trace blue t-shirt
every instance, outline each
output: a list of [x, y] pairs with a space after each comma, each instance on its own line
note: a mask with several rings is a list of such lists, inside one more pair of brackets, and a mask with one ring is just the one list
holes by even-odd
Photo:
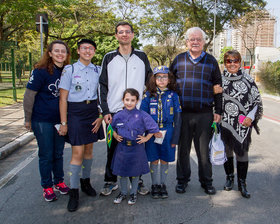
[[27, 84], [27, 88], [37, 92], [33, 108], [32, 117], [32, 121], [43, 122], [60, 123], [59, 104], [59, 91], [58, 87], [60, 80], [62, 69], [57, 69], [59, 68], [54, 67], [54, 71], [52, 75], [49, 74], [46, 69], [35, 69], [32, 73], [29, 81]]

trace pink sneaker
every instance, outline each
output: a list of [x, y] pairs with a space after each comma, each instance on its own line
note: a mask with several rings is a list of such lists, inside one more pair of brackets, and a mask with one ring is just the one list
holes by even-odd
[[56, 195], [53, 190], [53, 188], [46, 188], [42, 190], [44, 191], [43, 196], [45, 199], [45, 200], [49, 202], [54, 201], [57, 199], [56, 196]]
[[60, 192], [60, 194], [68, 194], [69, 189], [70, 190], [68, 186], [63, 182], [56, 184], [54, 188], [55, 190]]

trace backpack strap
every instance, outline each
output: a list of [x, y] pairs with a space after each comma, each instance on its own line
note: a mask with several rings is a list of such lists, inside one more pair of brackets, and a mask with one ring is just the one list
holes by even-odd
[[71, 64], [72, 68], [72, 75], [74, 71], [74, 67], [73, 64]]

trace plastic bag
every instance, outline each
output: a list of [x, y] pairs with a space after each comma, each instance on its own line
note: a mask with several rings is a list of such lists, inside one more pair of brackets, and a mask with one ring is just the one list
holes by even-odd
[[209, 143], [210, 159], [210, 163], [211, 161], [212, 165], [223, 165], [227, 160], [227, 158], [225, 152], [225, 147], [223, 142], [221, 138], [221, 134], [219, 126], [217, 129], [217, 126], [215, 122], [214, 121], [212, 127], [214, 127], [215, 131], [213, 134], [213, 136]]
[[160, 130], [161, 134], [162, 132], [162, 137], [160, 138], [155, 138], [154, 142], [158, 144], [162, 144], [166, 133], [166, 130]]

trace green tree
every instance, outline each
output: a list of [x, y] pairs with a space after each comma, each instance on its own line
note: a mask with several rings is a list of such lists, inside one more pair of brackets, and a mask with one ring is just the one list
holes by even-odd
[[[249, 73], [251, 72], [254, 62], [254, 56], [258, 38], [261, 34], [263, 27], [270, 15], [267, 10], [259, 10], [255, 11], [246, 13], [243, 17], [239, 18], [235, 18], [232, 22], [232, 26], [239, 31], [239, 35], [240, 35], [244, 46], [250, 59], [250, 64]], [[254, 27], [254, 29], [249, 29], [250, 25]]]
[[177, 49], [177, 47], [174, 51], [173, 47], [169, 46], [154, 46], [150, 44], [151, 45], [145, 45], [143, 49], [147, 55], [150, 61], [152, 67], [163, 65], [169, 66], [171, 63], [174, 57], [180, 52], [185, 51], [182, 49]]
[[263, 65], [257, 75], [259, 77], [262, 84], [269, 93], [277, 94], [280, 95], [280, 61], [276, 61], [278, 62], [268, 62]]
[[[12, 0], [8, 1], [0, 0], [0, 40], [10, 41], [8, 40], [16, 41], [19, 47], [17, 54], [22, 59], [28, 52], [32, 52], [34, 62], [38, 61], [40, 57], [40, 37], [39, 33], [35, 31], [35, 17], [37, 13], [48, 13], [48, 22], [49, 32], [44, 35], [44, 47], [53, 40], [60, 39], [66, 42], [71, 49], [73, 59], [76, 60], [78, 57], [76, 51], [77, 46], [76, 44], [79, 39], [84, 38], [92, 39], [98, 42], [98, 49], [96, 53], [96, 57], [95, 62], [100, 64], [105, 53], [116, 48], [118, 44], [114, 37], [115, 25], [119, 20], [110, 9], [110, 4], [101, 6], [100, 1], [90, 0], [47, 0], [43, 1], [17, 0]], [[137, 32], [133, 41], [133, 46], [137, 48], [140, 46]]]
[[[118, 45], [119, 45], [117, 40], [116, 40], [115, 36], [111, 35], [111, 36], [102, 35], [98, 35], [93, 38], [97, 45], [97, 49], [94, 57], [92, 61], [94, 64], [101, 65], [102, 61], [103, 58], [105, 54], [113, 50], [117, 49]], [[137, 38], [136, 36], [132, 42], [132, 46], [137, 49], [140, 48], [138, 36]]]
[[[92, 62], [101, 65], [102, 59], [105, 53], [117, 48], [118, 44], [114, 36], [115, 34], [115, 25], [119, 20], [109, 8], [110, 5], [101, 7], [99, 1], [91, 0], [80, 0], [72, 1], [68, 0], [61, 4], [55, 6], [49, 6], [43, 10], [49, 14], [49, 33], [47, 38], [64, 40], [68, 44], [72, 51], [72, 59], [77, 61], [78, 57], [76, 50], [77, 46], [76, 44], [79, 39], [84, 38], [92, 39], [97, 42], [97, 50]], [[139, 47], [139, 40], [136, 27], [135, 37], [132, 45], [137, 48]]]
[[35, 27], [35, 15], [40, 11], [41, 7], [43, 7], [47, 4], [51, 4], [55, 2], [52, 0], [48, 0], [44, 1], [40, 0], [35, 1], [25, 0], [1, 0], [0, 3], [0, 40], [5, 41], [11, 40], [15, 35], [18, 40], [21, 40], [25, 31]]
[[[144, 12], [139, 21], [140, 26], [144, 31], [145, 37], [156, 37], [156, 41], [162, 42], [168, 39], [172, 39], [176, 42], [181, 40], [187, 28], [194, 26], [199, 26], [205, 31], [208, 36], [208, 39], [206, 44], [206, 48], [211, 44], [214, 34], [214, 15], [215, 1], [211, 0], [202, 0], [198, 1], [188, 0], [180, 0], [176, 1], [172, 0], [146, 0], [138, 1], [126, 0], [132, 4], [137, 4]], [[216, 5], [216, 27], [215, 25], [216, 34], [220, 33], [226, 25], [228, 25], [235, 18], [241, 17], [244, 13], [264, 8], [267, 3], [263, 0], [219, 0]]]
[[224, 55], [227, 51], [232, 50], [233, 50], [233, 47], [231, 46], [228, 46], [224, 47], [221, 51], [221, 53], [219, 57], [219, 62], [220, 64], [224, 64]]

